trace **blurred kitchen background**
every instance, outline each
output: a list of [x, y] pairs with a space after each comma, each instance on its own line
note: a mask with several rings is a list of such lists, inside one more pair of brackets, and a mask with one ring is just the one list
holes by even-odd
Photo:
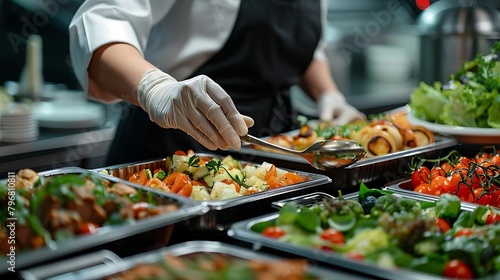
[[[496, 0], [376, 0], [329, 0], [327, 40], [327, 49], [331, 62], [333, 74], [340, 88], [357, 107], [365, 111], [380, 110], [379, 106], [392, 106], [396, 103], [405, 103], [410, 90], [421, 80], [428, 82], [443, 79], [439, 73], [439, 62], [456, 61], [455, 67], [462, 64], [459, 58], [465, 50], [453, 36], [460, 33], [475, 37], [476, 41], [468, 44], [480, 44], [485, 36], [490, 36], [489, 41], [498, 40], [500, 1]], [[46, 82], [65, 85], [78, 90], [79, 86], [72, 72], [69, 58], [67, 26], [82, 0], [0, 0], [0, 36], [5, 39], [0, 41], [0, 86], [7, 81], [17, 81], [25, 63], [26, 34], [39, 34], [43, 39], [43, 76]], [[433, 5], [443, 4], [439, 9], [449, 11], [433, 13], [432, 19], [426, 21], [419, 18], [422, 13], [417, 4], [427, 2]], [[475, 8], [474, 15], [469, 15], [468, 19], [460, 19], [460, 12], [451, 6], [465, 5], [490, 6], [493, 10]], [[432, 38], [423, 34], [424, 30], [428, 33], [433, 32]], [[368, 100], [366, 94], [375, 97]], [[485, 49], [484, 41], [482, 46], [475, 47]], [[496, 29], [497, 34], [490, 33]], [[422, 54], [422, 47], [426, 52]], [[438, 46], [442, 42], [444, 46]]]
[[[333, 76], [349, 102], [367, 114], [378, 113], [407, 104], [412, 91], [420, 82], [446, 81], [451, 73], [459, 68], [464, 60], [472, 58], [476, 52], [488, 52], [491, 45], [500, 39], [500, 0], [329, 0], [328, 25], [326, 32], [327, 54], [330, 59]], [[9, 88], [9, 82], [18, 82], [26, 62], [26, 41], [29, 35], [36, 34], [42, 38], [42, 72], [44, 81], [58, 89], [68, 89], [77, 92], [80, 88], [73, 74], [69, 58], [68, 25], [73, 15], [83, 0], [0, 0], [0, 61], [0, 85]], [[34, 143], [13, 144], [0, 142], [0, 171], [13, 169], [26, 163], [19, 154], [26, 154], [25, 158], [40, 157], [40, 162], [46, 161], [47, 150], [59, 151], [64, 145], [78, 147], [82, 143], [72, 142], [67, 138], [57, 147], [51, 137], [62, 136], [69, 137], [71, 133], [42, 129], [38, 141], [47, 140], [43, 147]], [[100, 164], [113, 133], [109, 131], [95, 138], [103, 145], [93, 145], [91, 151], [83, 154], [78, 150], [77, 164], [87, 167]], [[296, 88], [293, 91], [298, 110], [306, 116], [316, 117], [315, 104]], [[67, 164], [73, 159], [67, 148], [51, 161]], [[106, 118], [115, 117], [116, 111], [106, 109]], [[92, 128], [84, 128], [83, 133], [93, 132]], [[93, 157], [94, 162], [81, 162]], [[430, 8], [422, 11], [428, 3]]]

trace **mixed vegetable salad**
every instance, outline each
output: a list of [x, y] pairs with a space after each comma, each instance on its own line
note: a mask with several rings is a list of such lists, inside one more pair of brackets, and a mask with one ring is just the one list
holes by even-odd
[[454, 126], [489, 128], [500, 128], [500, 61], [497, 60], [500, 49], [500, 41], [492, 49], [489, 55], [479, 55], [474, 59], [465, 63], [460, 71], [451, 76], [451, 80], [444, 84], [437, 82], [431, 85], [422, 82], [414, 91], [411, 95], [411, 100], [409, 104], [415, 117], [431, 122]]
[[420, 202], [416, 200], [395, 195], [386, 190], [370, 189], [361, 184], [358, 200], [329, 199], [306, 206], [287, 202], [280, 210], [278, 218], [254, 224], [251, 229], [267, 237], [300, 246], [331, 253], [358, 261], [365, 261], [388, 269], [403, 268], [440, 276], [468, 279], [485, 277], [494, 275], [498, 277], [500, 270], [500, 221], [493, 221], [490, 217], [500, 214], [499, 209], [492, 207], [480, 206], [473, 211], [461, 210], [461, 204], [458, 197], [444, 194], [436, 202]]
[[244, 164], [229, 155], [222, 158], [199, 156], [190, 150], [186, 152], [178, 151], [173, 155], [166, 158], [165, 167], [152, 170], [145, 168], [131, 175], [128, 180], [135, 183], [179, 194], [197, 200], [221, 200], [239, 197], [298, 183], [308, 180], [308, 177], [297, 173], [278, 168], [273, 164], [264, 161], [259, 167], [250, 163]]
[[439, 196], [445, 193], [455, 195], [463, 201], [485, 205], [495, 206], [500, 208], [500, 153], [494, 148], [490, 153], [484, 150], [471, 157], [464, 156], [455, 150], [451, 151], [446, 156], [435, 159], [426, 159], [418, 156], [412, 159], [411, 166], [411, 185], [403, 186], [417, 192]]

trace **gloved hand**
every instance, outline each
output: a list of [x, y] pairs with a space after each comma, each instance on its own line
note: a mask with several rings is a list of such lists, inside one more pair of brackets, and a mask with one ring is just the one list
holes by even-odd
[[218, 148], [225, 150], [229, 148], [238, 149], [242, 146], [239, 135], [244, 136], [248, 131], [248, 127], [253, 125], [253, 119], [242, 115], [238, 112], [229, 95], [216, 83], [206, 76], [202, 75], [183, 81], [177, 81], [169, 75], [157, 69], [151, 69], [144, 73], [139, 83], [137, 91], [137, 97], [140, 107], [148, 113], [151, 120], [163, 128], [172, 128], [181, 129], [210, 150], [214, 150]]
[[326, 122], [332, 122], [336, 125], [342, 125], [355, 120], [361, 119], [365, 119], [367, 117], [351, 105], [346, 102], [345, 98], [341, 92], [335, 91], [337, 92], [326, 92], [322, 94], [318, 101], [318, 105], [320, 120]]

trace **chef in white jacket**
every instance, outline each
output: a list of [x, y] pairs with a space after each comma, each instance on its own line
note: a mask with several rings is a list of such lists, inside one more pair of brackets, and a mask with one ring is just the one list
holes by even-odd
[[296, 115], [290, 103], [289, 90], [292, 85], [300, 85], [303, 90], [317, 101], [321, 120], [334, 120], [339, 125], [365, 116], [347, 102], [332, 78], [323, 48], [322, 33], [326, 19], [326, 0], [146, 0], [134, 1], [112, 0], [86, 0], [80, 7], [69, 26], [71, 59], [75, 74], [90, 98], [106, 103], [124, 101], [130, 106], [119, 126], [109, 154], [108, 165], [161, 157], [180, 149], [240, 149], [239, 136], [249, 133], [260, 137], [279, 133], [297, 128]]

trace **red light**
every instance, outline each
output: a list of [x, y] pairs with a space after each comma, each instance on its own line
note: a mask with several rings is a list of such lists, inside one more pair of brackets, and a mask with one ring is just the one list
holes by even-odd
[[430, 5], [430, 0], [416, 0], [416, 4], [417, 6], [420, 10], [424, 10], [428, 8]]

